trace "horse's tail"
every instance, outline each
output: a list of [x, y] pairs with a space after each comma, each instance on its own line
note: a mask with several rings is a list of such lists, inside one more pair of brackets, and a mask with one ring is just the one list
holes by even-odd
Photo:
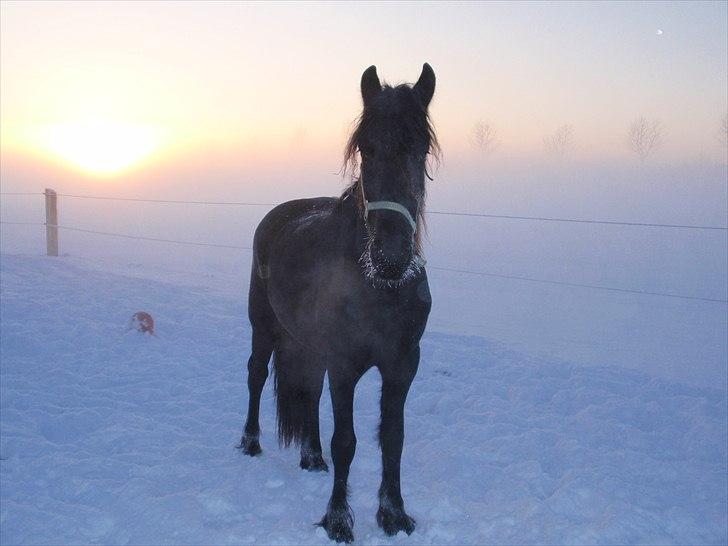
[[273, 359], [274, 381], [277, 410], [277, 424], [279, 444], [287, 447], [292, 444], [300, 446], [304, 433], [307, 414], [309, 410], [310, 394], [307, 388], [305, 378], [301, 377], [301, 364], [292, 359], [293, 355], [287, 352], [286, 348], [282, 342], [275, 350]]

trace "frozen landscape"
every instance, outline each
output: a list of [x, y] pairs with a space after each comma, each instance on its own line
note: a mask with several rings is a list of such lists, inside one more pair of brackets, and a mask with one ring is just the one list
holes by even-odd
[[[275, 441], [273, 390], [267, 385], [262, 402], [263, 456], [250, 460], [234, 448], [242, 426], [246, 399], [243, 366], [250, 344], [243, 299], [214, 296], [207, 291], [89, 270], [64, 259], [2, 255], [1, 520], [2, 544], [93, 543], [116, 544], [309, 544], [329, 542], [323, 531], [312, 526], [323, 514], [331, 483], [330, 475], [300, 471], [297, 450], [279, 450]], [[366, 375], [357, 389], [355, 419], [359, 441], [350, 483], [357, 544], [501, 544], [505, 543], [626, 544], [722, 544], [726, 535], [726, 409], [724, 388], [694, 387], [615, 367], [589, 367], [525, 356], [486, 339], [431, 332], [423, 340], [423, 361], [406, 406], [407, 430], [402, 470], [405, 501], [419, 524], [413, 536], [385, 537], [374, 521], [380, 462], [376, 441], [379, 383], [375, 370]], [[124, 329], [127, 319], [139, 308], [153, 311], [158, 327], [155, 338]], [[329, 439], [332, 429], [330, 402], [326, 394], [322, 399], [322, 436]]]
[[[367, 226], [368, 247], [348, 246], [382, 281], [407, 262], [411, 242], [421, 244], [432, 300], [417, 373], [406, 400], [401, 484], [406, 511], [418, 521], [413, 535], [388, 536], [376, 523], [382, 462], [377, 440], [381, 380], [374, 368], [357, 385], [353, 418], [357, 441], [349, 482], [355, 544], [520, 545], [728, 545], [728, 5], [727, 1], [427, 2], [35, 2], [0, 1], [0, 546], [57, 544], [172, 545], [332, 544], [328, 537], [349, 538], [339, 486], [325, 531], [315, 525], [327, 510], [334, 474], [301, 471], [298, 450], [278, 448], [272, 378], [261, 395], [262, 456], [249, 458], [237, 449], [248, 407], [247, 366], [252, 341], [247, 309], [254, 229], [270, 209], [293, 199], [338, 195], [355, 180], [362, 216], [345, 223], [322, 222], [316, 237], [272, 248], [265, 272], [302, 291], [272, 298], [301, 324], [349, 324], [335, 339], [383, 341], [368, 357], [384, 363], [405, 346], [418, 319], [348, 284], [358, 273], [337, 259], [311, 259], [346, 225]], [[319, 409], [323, 457], [332, 470], [333, 405], [326, 384]], [[385, 399], [384, 442], [397, 459], [399, 408]], [[399, 510], [395, 471], [385, 465], [392, 482], [381, 504], [386, 517]], [[154, 336], [127, 327], [138, 311], [154, 317]], [[333, 449], [341, 471], [352, 442], [346, 430]], [[335, 314], [320, 306], [322, 287], [338, 296]], [[288, 333], [306, 347], [326, 329]], [[351, 392], [330, 366], [337, 394]], [[367, 212], [402, 213], [399, 224]], [[44, 194], [57, 196], [57, 222]], [[353, 356], [373, 348], [348, 343]], [[53, 224], [58, 226], [59, 250], [53, 250]]]
[[[413, 536], [386, 537], [375, 523], [380, 464], [377, 442], [379, 377], [371, 370], [357, 387], [355, 416], [358, 444], [350, 482], [356, 544], [717, 544], [726, 542], [726, 304], [456, 274], [432, 269], [430, 275], [435, 307], [423, 344], [422, 363], [406, 404], [406, 440], [402, 465], [404, 502], [419, 524]], [[277, 448], [271, 384], [265, 387], [261, 415], [263, 456], [252, 460], [236, 451], [247, 402], [244, 366], [251, 345], [246, 310], [249, 252], [187, 247], [61, 231], [61, 258], [43, 257], [43, 227], [3, 226], [0, 396], [1, 542], [5, 544], [86, 543], [328, 544], [326, 533], [312, 525], [324, 514], [332, 476], [300, 471], [297, 451]], [[429, 264], [725, 300], [725, 233], [538, 225], [442, 218], [430, 217]], [[95, 229], [246, 246], [264, 207], [204, 210], [188, 206], [183, 232], [165, 231], [167, 209], [158, 204], [82, 202], [67, 198], [60, 205], [62, 223]], [[618, 218], [722, 225], [725, 214], [723, 167], [715, 167], [703, 184], [702, 202], [680, 199], [681, 185], [674, 183], [659, 212], [632, 199]], [[3, 201], [3, 219], [38, 219], [42, 196]], [[614, 203], [590, 201], [593, 192], [577, 197], [582, 215], [616, 218]], [[125, 330], [131, 314], [144, 309], [156, 319], [156, 337]], [[325, 390], [320, 414], [325, 457], [330, 463], [331, 406]], [[433, 186], [432, 208], [447, 209], [448, 192]], [[563, 216], [578, 213], [557, 199], [546, 204]], [[507, 206], [491, 187], [491, 207], [505, 211]]]

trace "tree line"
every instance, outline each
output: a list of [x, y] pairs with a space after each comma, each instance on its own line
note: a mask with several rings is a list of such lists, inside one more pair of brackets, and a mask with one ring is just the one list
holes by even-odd
[[[627, 129], [625, 141], [626, 146], [643, 163], [662, 147], [664, 131], [660, 121], [643, 116], [639, 116], [630, 123]], [[472, 146], [479, 152], [485, 155], [493, 154], [502, 144], [495, 126], [489, 121], [478, 120], [474, 125], [471, 131], [470, 138]], [[558, 127], [554, 132], [543, 137], [543, 147], [546, 154], [551, 157], [561, 159], [567, 156], [573, 147], [574, 139], [574, 131], [572, 126], [567, 123]], [[720, 122], [716, 137], [723, 147], [728, 148], [728, 114], [724, 114]]]

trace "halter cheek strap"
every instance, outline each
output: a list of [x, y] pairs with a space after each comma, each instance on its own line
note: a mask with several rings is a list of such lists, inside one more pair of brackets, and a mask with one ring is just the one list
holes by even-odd
[[368, 217], [369, 212], [375, 210], [390, 210], [395, 211], [403, 215], [412, 228], [413, 234], [416, 232], [417, 224], [408, 209], [399, 203], [391, 201], [378, 201], [370, 202], [364, 199], [364, 212], [365, 218]]

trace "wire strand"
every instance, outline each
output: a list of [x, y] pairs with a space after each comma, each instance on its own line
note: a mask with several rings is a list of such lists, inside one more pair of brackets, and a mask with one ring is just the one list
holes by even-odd
[[39, 192], [0, 192], [0, 195], [22, 196], [35, 195], [44, 195], [43, 193]]
[[270, 203], [242, 202], [205, 201], [170, 200], [133, 198], [111, 197], [86, 195], [68, 194], [57, 193], [58, 196], [83, 199], [106, 200], [121, 201], [159, 203], [164, 204], [186, 204], [209, 205], [222, 205], [245, 206], [273, 206], [276, 204]]
[[516, 280], [563, 286], [575, 287], [626, 293], [666, 297], [720, 303], [728, 303], [728, 300], [690, 296], [668, 293], [645, 291], [597, 285], [548, 280], [522, 276], [507, 275], [478, 271], [455, 269], [433, 266], [428, 266], [428, 269], [474, 275]]
[[[728, 303], [728, 300], [690, 296], [668, 293], [646, 291], [580, 283], [574, 283], [521, 276], [499, 274], [487, 272], [448, 268], [430, 265], [427, 269], [440, 271], [491, 277], [562, 286], [574, 287], [617, 292], [665, 297], [717, 303]], [[253, 248], [231, 245], [173, 240], [99, 231], [60, 225], [55, 226], [49, 225], [59, 229], [108, 236], [157, 242], [196, 246], [222, 248], [251, 251]], [[0, 224], [48, 226], [48, 224], [37, 222], [12, 222], [0, 221]]]
[[176, 244], [198, 246], [221, 248], [240, 250], [253, 250], [249, 247], [211, 243], [207, 243], [175, 240], [149, 237], [99, 231], [80, 228], [70, 226], [56, 225], [34, 222], [8, 222], [2, 221], [0, 224], [23, 225], [32, 225], [54, 227], [64, 230], [124, 238]]
[[[728, 231], [728, 227], [699, 225], [640, 222], [618, 221], [606, 220], [531, 216], [515, 215], [505, 215], [485, 213], [470, 213], [451, 211], [438, 211], [426, 211], [426, 214], [466, 217], [537, 221], [587, 224], [644, 227], [683, 229]], [[59, 193], [58, 196], [83, 199], [90, 199], [156, 203], [167, 204], [227, 205], [238, 206], [275, 206], [275, 203], [241, 202], [212, 201], [163, 200], [159, 199], [126, 198], [71, 194], [63, 194]]]
[[443, 215], [503, 219], [527, 220], [536, 221], [575, 223], [591, 224], [612, 225], [643, 227], [673, 228], [682, 229], [715, 230], [728, 231], [728, 227], [680, 224], [649, 223], [647, 222], [628, 222], [604, 220], [597, 220], [566, 218], [546, 217], [519, 216], [515, 215], [501, 215], [481, 213], [467, 213], [444, 211], [426, 211], [426, 214]]
[[124, 238], [176, 244], [209, 247], [223, 248], [241, 250], [251, 250], [253, 248], [233, 245], [184, 241], [131, 235], [91, 230], [67, 226], [58, 225], [57, 228], [60, 229], [101, 235]]

